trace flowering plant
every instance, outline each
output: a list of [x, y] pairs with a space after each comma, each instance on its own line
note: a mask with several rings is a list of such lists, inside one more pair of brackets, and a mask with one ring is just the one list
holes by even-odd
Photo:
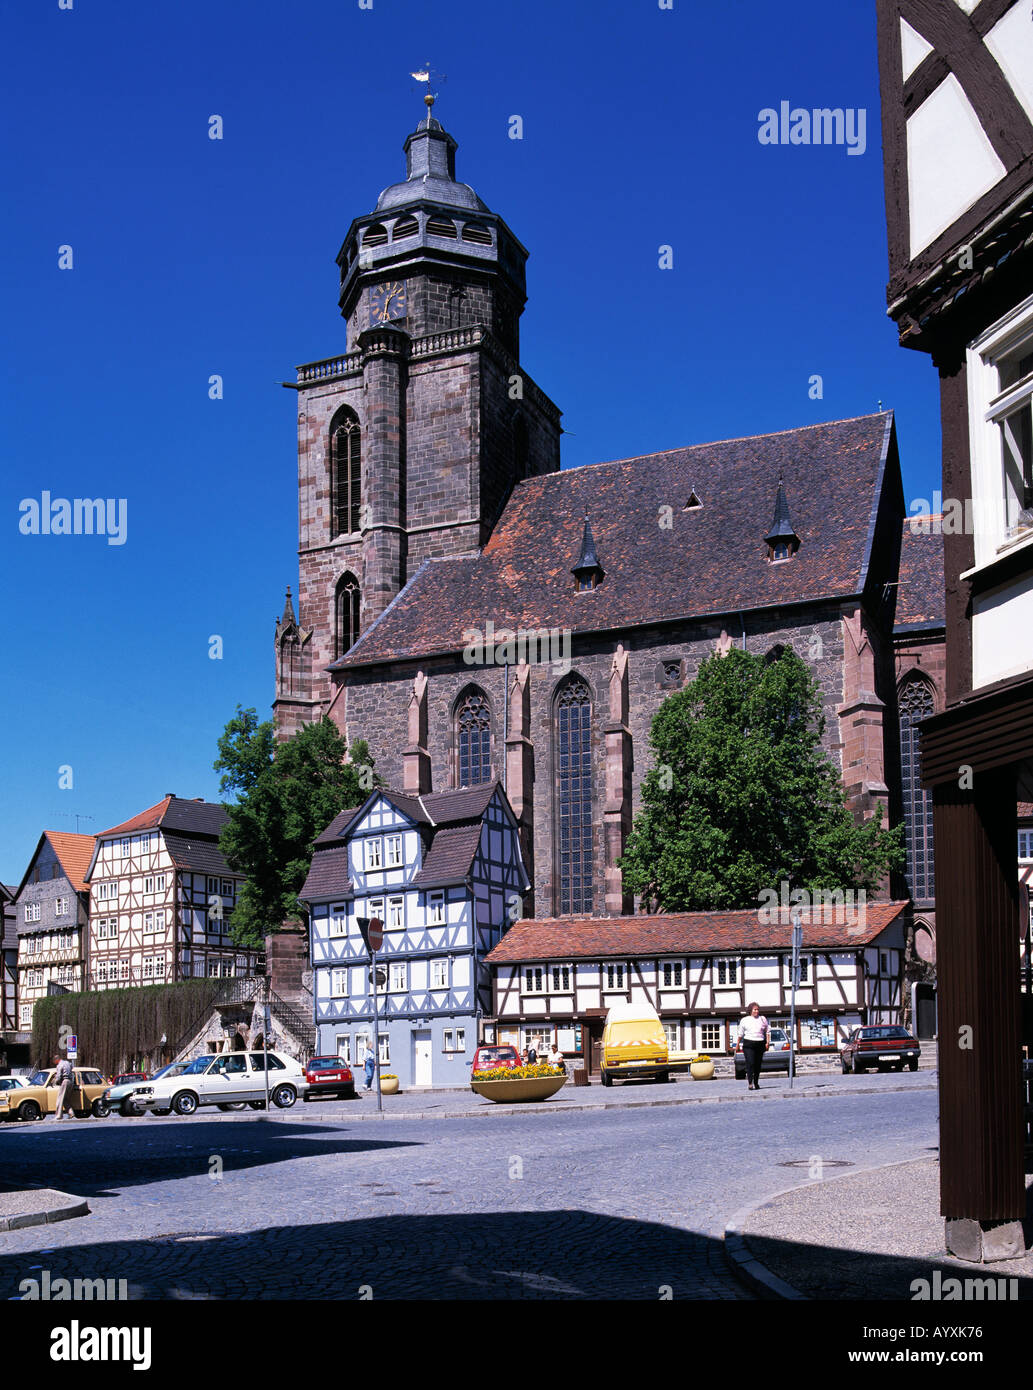
[[496, 1068], [474, 1071], [471, 1076], [473, 1081], [492, 1081], [512, 1079], [530, 1079], [552, 1077], [561, 1074], [564, 1069], [542, 1063], [533, 1065], [510, 1068]]

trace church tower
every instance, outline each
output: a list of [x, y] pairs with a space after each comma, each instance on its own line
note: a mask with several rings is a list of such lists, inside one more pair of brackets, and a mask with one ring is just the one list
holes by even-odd
[[280, 737], [327, 711], [333, 692], [328, 665], [351, 649], [425, 560], [478, 555], [518, 480], [559, 470], [560, 413], [519, 363], [519, 322], [526, 300], [524, 248], [505, 224], [455, 174], [456, 142], [433, 116], [428, 96], [428, 115], [405, 141], [406, 179], [383, 190], [372, 213], [352, 221], [338, 255], [340, 309], [346, 325], [345, 352], [298, 368], [299, 580], [297, 620], [291, 608], [277, 624], [275, 719]]

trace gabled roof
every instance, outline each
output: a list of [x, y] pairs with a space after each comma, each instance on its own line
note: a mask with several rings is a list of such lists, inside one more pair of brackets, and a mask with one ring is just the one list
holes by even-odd
[[413, 880], [413, 886], [423, 890], [463, 882], [469, 874], [480, 842], [482, 828], [481, 821], [468, 825], [446, 826], [435, 833], [420, 870]]
[[227, 819], [227, 812], [221, 804], [207, 802], [202, 799], [183, 799], [170, 794], [157, 803], [131, 818], [100, 833], [98, 839], [152, 829], [172, 830], [187, 834], [198, 834], [218, 837]]
[[932, 529], [939, 517], [921, 519], [929, 528], [928, 535], [920, 530], [913, 530], [911, 522], [905, 521], [902, 531], [898, 595], [894, 623], [894, 634], [900, 634], [909, 630], [945, 627], [945, 585], [943, 535]]
[[383, 798], [418, 825], [433, 827], [481, 819], [498, 783], [493, 782], [462, 789], [416, 795], [379, 788], [372, 793], [361, 808], [340, 812], [314, 842], [315, 846], [325, 848], [333, 844], [343, 843], [354, 823], [359, 821], [378, 798]]
[[[565, 960], [718, 953], [733, 950], [741, 952], [789, 950], [791, 926], [778, 920], [779, 910], [773, 909], [774, 923], [762, 924], [755, 909], [747, 911], [656, 914], [611, 918], [524, 919], [514, 924], [485, 959], [494, 964]], [[802, 910], [803, 949], [854, 949], [876, 940], [908, 907], [907, 902], [867, 903], [856, 924], [849, 914], [827, 909]]]
[[39, 839], [19, 885], [10, 890], [15, 899], [28, 883], [29, 876], [45, 842], [49, 842], [65, 877], [76, 892], [88, 892], [88, 885], [85, 880], [95, 847], [95, 836], [66, 832], [43, 831]]
[[[730, 440], [575, 468], [523, 480], [516, 486], [484, 550], [477, 557], [428, 560], [332, 670], [458, 651], [471, 640], [464, 632], [483, 629], [489, 613], [496, 629], [605, 631], [670, 620], [716, 616], [779, 605], [846, 598], [864, 591], [879, 500], [893, 446], [893, 414], [882, 413], [767, 435]], [[793, 525], [802, 545], [793, 565], [770, 565], [764, 539], [764, 521], [780, 474], [793, 501]], [[606, 583], [579, 594], [568, 576], [579, 555], [585, 514], [592, 513], [594, 548], [606, 560]], [[680, 501], [694, 489], [708, 501], [684, 520]], [[669, 529], [657, 523], [666, 514], [673, 518]]]
[[230, 868], [220, 850], [217, 841], [206, 838], [185, 836], [165, 831], [164, 836], [165, 846], [175, 865], [182, 869], [214, 876], [236, 876], [240, 873]]

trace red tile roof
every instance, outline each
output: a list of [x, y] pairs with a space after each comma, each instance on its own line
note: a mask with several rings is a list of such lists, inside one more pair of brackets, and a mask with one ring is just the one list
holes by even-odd
[[98, 839], [118, 833], [127, 833], [149, 829], [156, 829], [159, 825], [162, 817], [167, 810], [173, 798], [167, 795], [157, 804], [143, 811], [135, 816], [100, 833]]
[[[857, 594], [866, 582], [874, 519], [886, 468], [896, 468], [892, 413], [879, 414], [765, 435], [717, 442], [565, 470], [519, 482], [481, 555], [472, 558], [427, 560], [383, 613], [332, 670], [463, 649], [465, 629], [483, 630], [489, 615], [496, 629], [569, 629], [574, 632], [612, 630], [685, 616], [700, 617]], [[781, 474], [800, 549], [790, 563], [770, 565], [764, 540]], [[577, 560], [587, 513], [605, 578], [595, 590], [577, 594], [571, 570]], [[686, 511], [693, 490], [703, 505]], [[658, 522], [665, 514], [673, 521], [669, 529]]]
[[[791, 924], [780, 920], [780, 909], [773, 910], [774, 923], [760, 923], [757, 909], [745, 911], [657, 914], [610, 918], [525, 919], [515, 923], [486, 958], [493, 965], [530, 961], [623, 958], [636, 956], [697, 955], [734, 950], [743, 952], [789, 950]], [[872, 942], [908, 908], [907, 902], [866, 903], [854, 922], [850, 913], [828, 908], [802, 911], [803, 944], [806, 949], [852, 949]]]
[[60, 863], [66, 877], [77, 892], [88, 892], [88, 887], [84, 878], [92, 857], [96, 838], [91, 835], [49, 831], [46, 835]]

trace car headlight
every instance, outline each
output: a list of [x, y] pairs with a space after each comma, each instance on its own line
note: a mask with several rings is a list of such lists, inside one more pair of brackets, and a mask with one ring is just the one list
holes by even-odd
[[153, 1094], [153, 1087], [147, 1086], [140, 1087], [133, 1091], [132, 1094], [138, 1094], [142, 1095], [145, 1094], [149, 1095]]

